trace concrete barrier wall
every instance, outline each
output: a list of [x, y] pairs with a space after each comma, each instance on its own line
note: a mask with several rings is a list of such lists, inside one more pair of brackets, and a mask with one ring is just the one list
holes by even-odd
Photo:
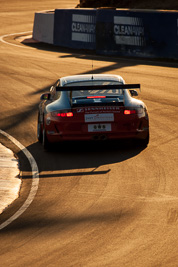
[[45, 11], [36, 13], [35, 14], [33, 29], [33, 39], [38, 41], [50, 44], [53, 44], [54, 38], [54, 11], [48, 12], [50, 11]]
[[95, 50], [97, 54], [112, 55], [140, 57], [178, 59], [178, 12], [169, 12], [125, 10], [95, 9], [56, 9], [53, 19], [48, 17], [52, 14], [48, 14], [36, 13], [34, 27], [34, 40], [37, 35], [39, 41], [51, 43], [55, 45], [78, 49], [88, 49]]

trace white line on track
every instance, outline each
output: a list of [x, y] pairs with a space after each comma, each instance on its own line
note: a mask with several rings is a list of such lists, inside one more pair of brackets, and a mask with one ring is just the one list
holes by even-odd
[[24, 34], [32, 33], [32, 31], [26, 31], [28, 32], [24, 32], [16, 33], [8, 34], [1, 36], [0, 37], [0, 41], [6, 44], [11, 45], [17, 47], [24, 48], [28, 48], [25, 46], [23, 46], [11, 43], [4, 40], [4, 38], [15, 35], [19, 35]]
[[30, 192], [26, 200], [22, 206], [16, 213], [3, 223], [0, 226], [0, 230], [6, 227], [24, 213], [27, 208], [29, 207], [33, 200], [37, 192], [39, 183], [39, 172], [37, 164], [34, 158], [28, 150], [18, 141], [13, 137], [0, 129], [0, 133], [6, 137], [14, 143], [17, 147], [21, 149], [21, 150], [25, 155], [29, 161], [32, 171], [32, 183]]

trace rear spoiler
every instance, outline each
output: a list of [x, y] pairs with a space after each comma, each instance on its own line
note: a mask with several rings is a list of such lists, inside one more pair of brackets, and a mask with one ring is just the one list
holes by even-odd
[[139, 89], [141, 88], [140, 84], [121, 84], [123, 85], [117, 84], [119, 85], [115, 84], [117, 85], [98, 85], [82, 86], [74, 86], [62, 87], [62, 86], [60, 87], [56, 87], [56, 91], [72, 91], [89, 90], [103, 90], [120, 89]]

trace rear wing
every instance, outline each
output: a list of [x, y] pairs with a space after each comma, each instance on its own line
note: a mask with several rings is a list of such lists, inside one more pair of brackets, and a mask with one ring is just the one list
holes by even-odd
[[56, 91], [72, 91], [89, 90], [104, 90], [121, 89], [125, 90], [128, 89], [139, 89], [141, 88], [140, 84], [118, 84], [114, 85], [97, 85], [81, 86], [75, 86], [61, 87], [63, 86], [59, 87], [56, 87]]

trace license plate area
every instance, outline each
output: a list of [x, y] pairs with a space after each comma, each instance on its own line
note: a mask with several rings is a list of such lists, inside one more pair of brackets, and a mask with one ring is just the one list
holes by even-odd
[[95, 123], [97, 124], [88, 124], [88, 132], [107, 132], [111, 131], [111, 125], [110, 123], [106, 123], [102, 124], [104, 123], [99, 124]]

